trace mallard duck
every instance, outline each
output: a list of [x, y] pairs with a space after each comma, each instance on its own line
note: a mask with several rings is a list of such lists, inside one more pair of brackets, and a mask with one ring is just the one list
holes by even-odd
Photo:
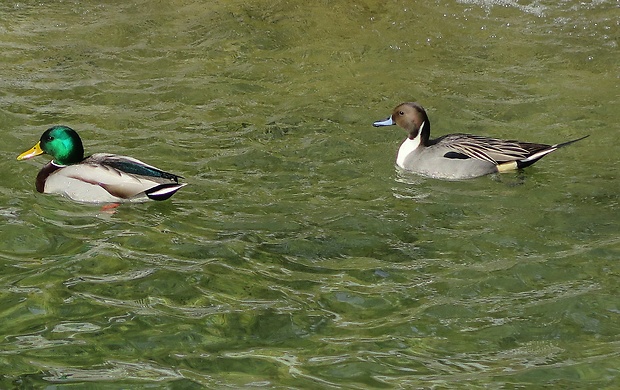
[[177, 182], [182, 177], [162, 170], [131, 157], [102, 153], [97, 153], [85, 158], [82, 141], [76, 131], [66, 126], [54, 126], [45, 131], [36, 145], [18, 156], [16, 160], [26, 160], [45, 153], [52, 156], [52, 160], [41, 169], [36, 178], [36, 190], [41, 193], [61, 194], [71, 199], [82, 202], [102, 203], [139, 202], [149, 200], [166, 200], [187, 183]]
[[467, 134], [450, 134], [434, 139], [430, 139], [430, 121], [424, 109], [420, 104], [413, 102], [399, 104], [394, 110], [389, 118], [372, 123], [376, 127], [381, 126], [398, 125], [407, 131], [408, 136], [399, 148], [396, 163], [400, 168], [434, 178], [454, 180], [473, 178], [493, 173], [502, 172], [524, 168], [531, 165], [546, 155], [560, 148], [588, 137], [588, 135], [571, 141], [551, 145], [499, 139]]

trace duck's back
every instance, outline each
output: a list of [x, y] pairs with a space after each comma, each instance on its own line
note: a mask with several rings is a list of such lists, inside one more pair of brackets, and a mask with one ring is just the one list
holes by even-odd
[[[83, 164], [77, 164], [64, 167], [55, 171], [46, 178], [44, 190], [45, 193], [57, 193], [80, 202], [120, 202], [129, 200], [141, 193], [147, 188], [152, 187], [154, 183], [141, 180], [138, 176], [128, 175], [120, 175], [117, 170], [103, 165]], [[142, 199], [134, 199], [138, 201]]]
[[408, 154], [399, 165], [403, 169], [434, 178], [452, 180], [468, 179], [485, 175], [497, 172], [496, 164], [489, 162], [468, 157], [440, 144], [436, 144], [427, 147], [419, 148]]
[[149, 191], [157, 191], [160, 187], [172, 186], [176, 188], [173, 192], [184, 185], [178, 183], [179, 176], [162, 171], [157, 168], [130, 157], [99, 153], [84, 159], [81, 163], [62, 167], [54, 170], [43, 179], [45, 193], [58, 193], [76, 201], [101, 203], [118, 202], [139, 202], [147, 200]]

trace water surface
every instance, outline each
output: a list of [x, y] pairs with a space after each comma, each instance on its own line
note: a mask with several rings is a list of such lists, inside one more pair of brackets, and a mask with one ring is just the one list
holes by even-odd
[[[616, 388], [619, 382], [620, 344], [618, 158], [618, 33], [617, 4], [611, 1], [583, 2], [437, 1], [429, 4], [405, 2], [289, 2], [266, 0], [251, 3], [180, 1], [84, 4], [80, 2], [4, 2], [0, 7], [0, 117], [5, 138], [1, 150], [0, 222], [0, 388], [119, 388], [322, 388]], [[33, 145], [48, 126], [63, 123], [80, 131], [87, 151], [129, 154], [183, 176], [189, 184], [169, 201], [119, 207], [115, 213], [34, 192], [34, 178], [46, 158], [17, 163], [15, 156]], [[460, 182], [430, 180], [396, 171], [393, 160], [404, 133], [398, 128], [372, 128], [372, 122], [386, 117], [397, 103], [419, 100], [429, 112], [435, 136], [457, 131], [554, 144], [590, 133], [590, 138], [550, 155], [524, 172]]]

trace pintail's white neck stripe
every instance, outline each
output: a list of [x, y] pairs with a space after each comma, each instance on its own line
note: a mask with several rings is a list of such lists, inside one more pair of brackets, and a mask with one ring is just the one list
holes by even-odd
[[418, 134], [418, 138], [422, 132], [424, 127], [426, 123], [426, 121], [423, 121], [421, 125], [420, 126]]
[[396, 162], [399, 167], [405, 168], [404, 163], [408, 156], [416, 150], [419, 146], [421, 142], [421, 136], [419, 132], [418, 135], [413, 139], [407, 138], [401, 145], [399, 149]]

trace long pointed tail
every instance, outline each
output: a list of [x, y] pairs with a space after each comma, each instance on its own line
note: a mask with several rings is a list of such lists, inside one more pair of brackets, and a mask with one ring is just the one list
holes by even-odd
[[562, 143], [556, 144], [551, 146], [551, 148], [555, 148], [556, 149], [566, 146], [584, 139], [590, 136], [588, 135], [583, 136], [583, 137], [573, 140]]
[[571, 144], [589, 137], [589, 135], [582, 136], [583, 137], [562, 143], [555, 144], [545, 149], [539, 151], [531, 155], [524, 159], [516, 161], [518, 168], [524, 168], [531, 165], [546, 155], [560, 148]]

